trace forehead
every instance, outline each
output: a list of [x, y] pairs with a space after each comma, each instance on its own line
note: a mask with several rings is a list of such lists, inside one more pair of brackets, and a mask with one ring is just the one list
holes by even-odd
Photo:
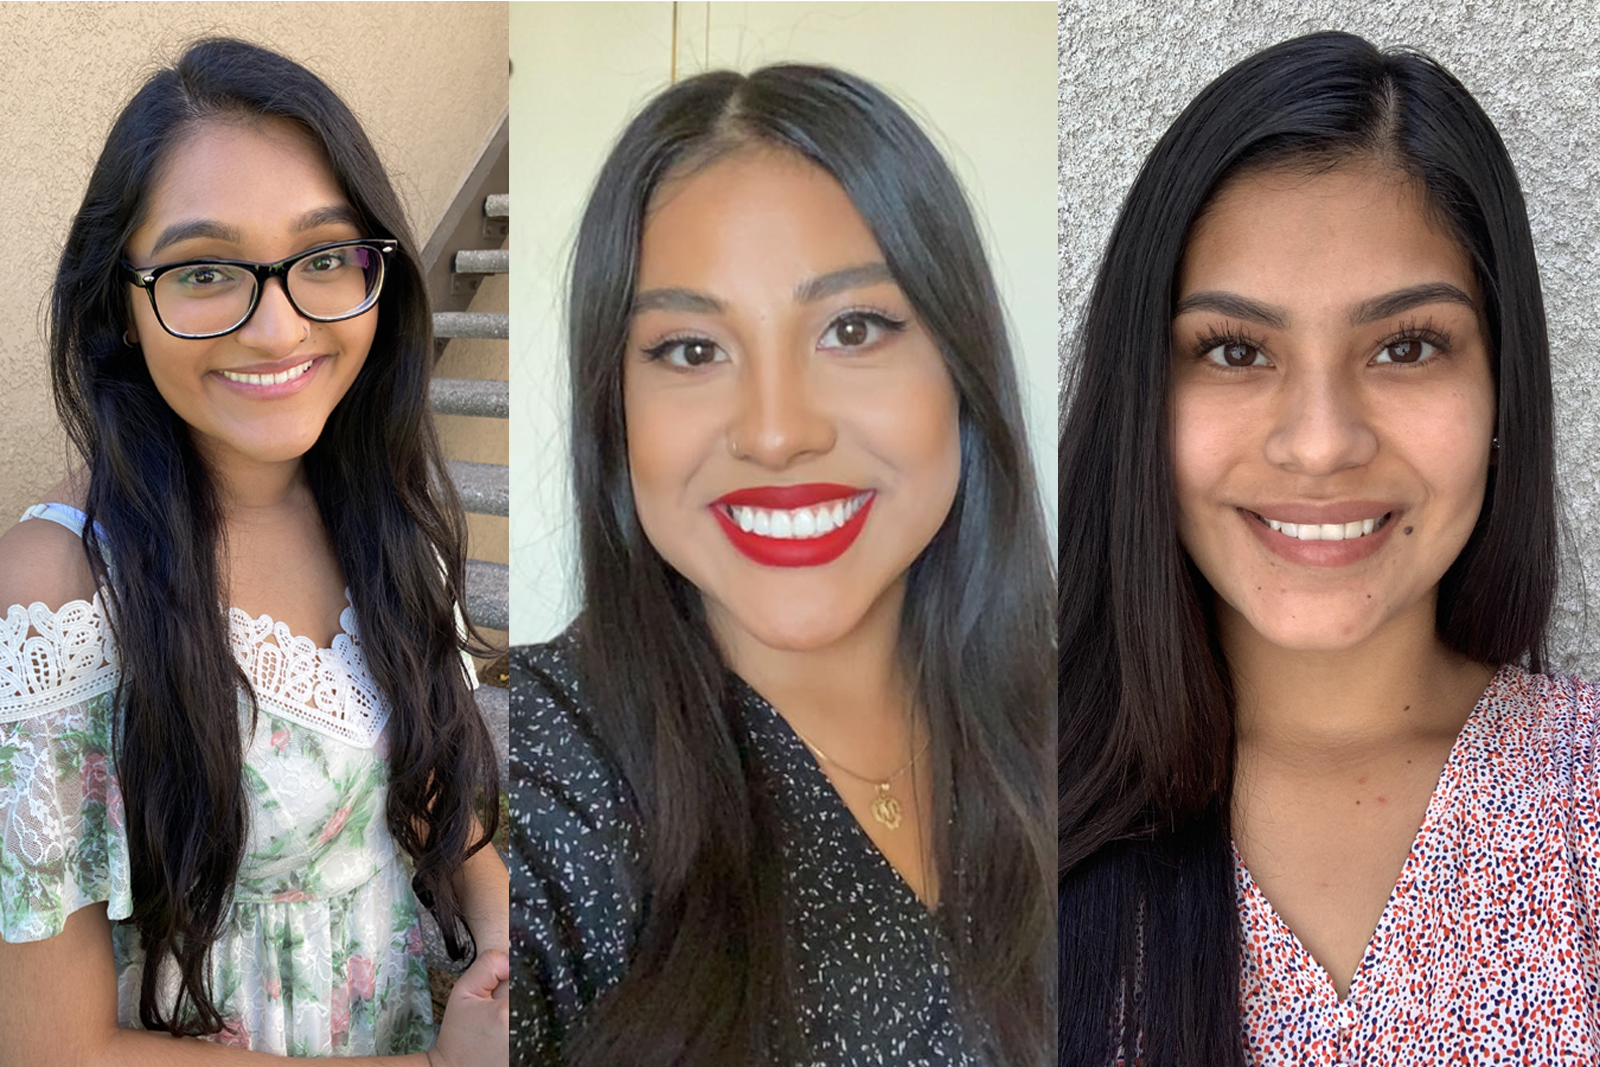
[[665, 283], [688, 284], [694, 281], [719, 289], [751, 288], [761, 284], [792, 285], [794, 281], [850, 265], [880, 261], [884, 258], [866, 223], [838, 181], [825, 170], [794, 152], [764, 146], [743, 148], [681, 176], [669, 178], [656, 191], [648, 205], [640, 251], [640, 287]]
[[1403, 173], [1374, 164], [1354, 163], [1315, 173], [1282, 169], [1247, 174], [1229, 182], [1218, 192], [1194, 226], [1180, 268], [1178, 296], [1198, 290], [1228, 290], [1287, 307], [1310, 309], [1339, 306], [1426, 280], [1449, 282], [1476, 296], [1479, 292], [1469, 255], [1431, 209], [1421, 184]]
[[317, 208], [347, 203], [323, 149], [303, 127], [283, 119], [264, 119], [246, 122], [214, 119], [200, 121], [169, 150], [152, 183], [134, 245], [142, 235], [148, 239], [173, 222], [212, 218], [247, 233], [255, 231], [269, 232]]

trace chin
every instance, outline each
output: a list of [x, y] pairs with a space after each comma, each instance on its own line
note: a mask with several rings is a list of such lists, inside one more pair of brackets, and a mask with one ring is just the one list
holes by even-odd
[[1270, 644], [1286, 650], [1300, 652], [1338, 652], [1358, 646], [1370, 638], [1380, 629], [1383, 619], [1378, 609], [1370, 603], [1363, 606], [1327, 604], [1321, 597], [1314, 601], [1264, 606], [1260, 609], [1241, 613], [1260, 637]]
[[764, 604], [760, 606], [724, 603], [723, 609], [726, 622], [764, 647], [777, 651], [797, 653], [815, 651], [829, 647], [848, 636], [861, 622], [864, 613], [843, 611], [839, 605], [830, 605], [819, 610], [806, 610], [804, 606], [791, 603], [788, 610], [775, 610], [776, 604]]

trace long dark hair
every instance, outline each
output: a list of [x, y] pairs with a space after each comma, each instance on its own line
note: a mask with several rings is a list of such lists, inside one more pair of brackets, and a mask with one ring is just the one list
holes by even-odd
[[840, 182], [882, 249], [891, 273], [940, 349], [960, 398], [960, 487], [948, 519], [911, 568], [898, 648], [929, 720], [940, 903], [936, 918], [969, 1032], [1006, 1064], [1040, 1064], [1048, 1059], [1050, 856], [1047, 756], [1051, 678], [1050, 563], [999, 301], [966, 200], [942, 157], [906, 113], [877, 88], [836, 70], [792, 65], [698, 75], [657, 96], [628, 126], [603, 167], [582, 221], [574, 251], [569, 316], [575, 486], [579, 510], [584, 606], [578, 625], [580, 666], [601, 734], [615, 755], [645, 834], [649, 902], [629, 971], [598, 1003], [566, 1053], [574, 1064], [691, 1065], [788, 1063], [800, 1058], [772, 803], [737, 735], [738, 705], [694, 587], [664, 562], [640, 528], [631, 491], [621, 385], [644, 213], [659, 183], [748, 145], [776, 146], [816, 163]]
[[1238, 999], [1239, 941], [1229, 823], [1234, 741], [1231, 677], [1215, 636], [1211, 589], [1186, 557], [1176, 533], [1169, 413], [1170, 330], [1179, 262], [1192, 224], [1224, 182], [1249, 170], [1373, 159], [1410, 175], [1471, 258], [1482, 291], [1497, 395], [1498, 453], [1476, 528], [1441, 582], [1436, 625], [1447, 646], [1484, 664], [1525, 661], [1539, 670], [1556, 572], [1556, 517], [1548, 344], [1532, 239], [1515, 172], [1493, 125], [1460, 82], [1428, 58], [1410, 51], [1382, 53], [1359, 37], [1325, 32], [1281, 44], [1244, 60], [1207, 87], [1176, 120], [1146, 161], [1119, 215], [1076, 343], [1070, 408], [1061, 436], [1059, 740], [1061, 1064], [1102, 1066], [1122, 1052], [1148, 1067], [1213, 1067], [1243, 1062]]
[[[89, 472], [85, 552], [107, 603], [122, 670], [113, 748], [125, 801], [135, 925], [146, 953], [139, 1014], [144, 1027], [188, 1034], [215, 1033], [222, 1024], [208, 979], [207, 956], [225, 921], [245, 841], [248, 812], [237, 709], [240, 689], [255, 698], [230, 649], [217, 551], [225, 532], [216, 487], [184, 424], [156, 391], [140, 349], [123, 342], [131, 290], [119, 268], [127, 241], [142, 221], [154, 179], [174, 146], [203, 123], [287, 119], [318, 143], [368, 236], [398, 241], [381, 296], [371, 355], [304, 460], [307, 478], [335, 549], [363, 632], [365, 658], [391, 708], [387, 828], [415, 862], [414, 888], [439, 921], [451, 956], [465, 955], [460, 904], [450, 882], [467, 856], [488, 841], [473, 836], [474, 789], [498, 790], [496, 760], [463, 671], [456, 606], [464, 601], [464, 519], [447, 477], [426, 399], [432, 359], [431, 316], [414, 240], [378, 156], [352, 113], [326, 84], [296, 63], [248, 43], [214, 38], [198, 42], [138, 90], [112, 127], [66, 241], [51, 300], [50, 353], [57, 409]], [[158, 1004], [157, 968], [168, 955], [176, 961], [180, 992], [169, 1009]], [[487, 834], [495, 830], [498, 805], [491, 800], [483, 813]]]

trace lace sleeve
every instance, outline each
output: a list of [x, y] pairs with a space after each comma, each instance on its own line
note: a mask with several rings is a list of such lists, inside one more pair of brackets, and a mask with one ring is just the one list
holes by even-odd
[[0, 625], [0, 939], [10, 942], [33, 941], [59, 934], [69, 913], [99, 900], [108, 902], [111, 919], [126, 918], [132, 910], [121, 792], [111, 765], [111, 721], [117, 677], [115, 658], [106, 635], [99, 598], [92, 602], [76, 601], [53, 613], [41, 604], [10, 607]]

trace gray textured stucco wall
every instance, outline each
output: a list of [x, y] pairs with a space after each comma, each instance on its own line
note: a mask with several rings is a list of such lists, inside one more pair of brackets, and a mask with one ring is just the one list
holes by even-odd
[[1600, 7], [1590, 1], [1532, 0], [1503, 4], [1455, 0], [1403, 6], [1331, 0], [1268, 0], [1251, 4], [1186, 1], [1136, 6], [1126, 0], [1067, 0], [1059, 6], [1059, 289], [1064, 354], [1080, 316], [1117, 211], [1143, 159], [1172, 120], [1202, 87], [1244, 57], [1278, 41], [1326, 28], [1358, 33], [1381, 47], [1411, 46], [1432, 55], [1464, 83], [1497, 126], [1516, 166], [1529, 208], [1550, 329], [1557, 422], [1557, 463], [1567, 530], [1561, 590], [1552, 628], [1552, 666], [1600, 678], [1600, 604], [1584, 612], [1585, 587], [1592, 605], [1600, 593], [1600, 334], [1595, 321], [1600, 311]]

